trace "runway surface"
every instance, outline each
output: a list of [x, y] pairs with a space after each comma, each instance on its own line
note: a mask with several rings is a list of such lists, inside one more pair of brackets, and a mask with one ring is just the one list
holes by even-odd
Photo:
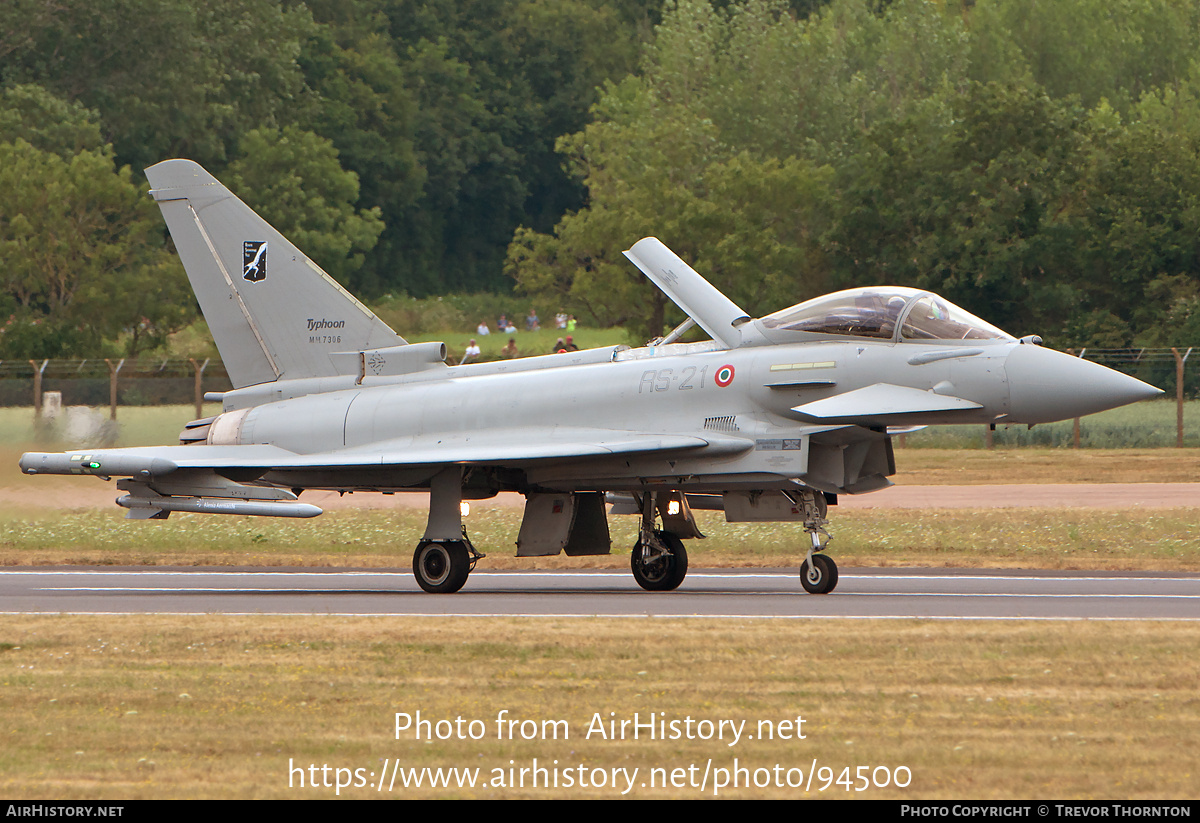
[[0, 570], [0, 613], [175, 614], [311, 614], [500, 616], [790, 618], [1077, 619], [1151, 619], [1200, 620], [1200, 574], [1173, 572], [1061, 572], [843, 568], [834, 594], [804, 594], [796, 569], [692, 570], [679, 590], [669, 593], [642, 592], [627, 572], [609, 570], [559, 571], [476, 571], [461, 592], [453, 595], [429, 595], [419, 590], [409, 571], [362, 571], [56, 568]]

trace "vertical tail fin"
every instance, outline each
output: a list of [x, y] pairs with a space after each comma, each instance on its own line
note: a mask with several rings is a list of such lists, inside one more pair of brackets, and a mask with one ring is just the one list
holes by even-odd
[[154, 197], [161, 209], [189, 279], [234, 387], [294, 378], [332, 376], [339, 373], [330, 354], [401, 345], [406, 342], [196, 162], [175, 158], [145, 169]]

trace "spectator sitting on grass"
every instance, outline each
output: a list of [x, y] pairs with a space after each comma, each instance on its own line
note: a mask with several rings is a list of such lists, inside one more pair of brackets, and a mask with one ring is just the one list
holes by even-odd
[[462, 365], [477, 359], [480, 357], [481, 351], [475, 339], [471, 339], [469, 344], [466, 349], [463, 357], [460, 361], [460, 365]]

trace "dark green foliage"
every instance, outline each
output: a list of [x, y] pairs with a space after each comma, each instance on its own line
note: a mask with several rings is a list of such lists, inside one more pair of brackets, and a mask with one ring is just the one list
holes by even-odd
[[[407, 0], [358, 0], [352, 3], [311, 3], [315, 18], [327, 28], [308, 43], [301, 59], [312, 87], [344, 114], [335, 122], [324, 105], [313, 129], [333, 139], [345, 165], [364, 180], [361, 204], [380, 207], [386, 228], [374, 253], [365, 261], [361, 282], [371, 294], [399, 290], [418, 295], [477, 289], [507, 289], [511, 283], [500, 273], [504, 250], [521, 222], [547, 231], [565, 210], [583, 205], [583, 189], [563, 172], [554, 140], [584, 125], [598, 85], [633, 69], [645, 13], [635, 3], [626, 8], [596, 0], [486, 0], [422, 2]], [[359, 100], [353, 110], [346, 109], [348, 90]], [[363, 112], [379, 113], [369, 121]]]
[[[195, 158], [261, 210], [334, 276], [364, 296], [508, 290], [514, 281], [531, 298], [599, 324], [623, 324], [640, 337], [662, 333], [679, 315], [619, 254], [639, 237], [655, 233], [752, 313], [761, 314], [834, 288], [883, 280], [933, 289], [1016, 334], [1037, 332], [1057, 346], [1188, 345], [1200, 331], [1200, 8], [1196, 0], [1058, 0], [1033, 4], [1021, 0], [421, 0], [8, 0], [0, 5], [0, 145], [10, 163], [0, 201], [5, 286], [0, 297], [9, 349], [41, 356], [95, 348], [140, 349], [192, 314], [193, 304], [176, 273], [151, 275], [165, 258], [162, 225], [128, 197], [144, 166], [175, 155]], [[105, 218], [64, 233], [61, 222], [89, 207]], [[57, 287], [64, 265], [95, 286]]]
[[243, 137], [239, 158], [230, 166], [226, 176], [229, 187], [264, 218], [306, 253], [321, 262], [330, 275], [346, 283], [362, 265], [365, 255], [374, 245], [383, 227], [378, 208], [355, 211], [359, 190], [357, 175], [342, 169], [331, 141], [312, 133], [290, 126], [282, 130], [253, 130]]
[[[665, 318], [650, 292], [629, 280], [617, 253], [643, 235], [656, 234], [754, 314], [833, 288], [884, 282], [933, 289], [1016, 334], [1041, 333], [1051, 344], [1080, 346], [1187, 343], [1200, 331], [1200, 224], [1200, 104], [1197, 99], [1200, 5], [1176, 0], [1139, 0], [1119, 6], [1088, 0], [1035, 4], [1006, 0], [963, 2], [835, 0], [803, 20], [772, 0], [725, 4], [683, 0], [669, 5], [648, 53], [643, 76], [607, 88], [592, 125], [561, 143], [590, 190], [589, 208], [563, 218], [552, 235], [528, 229], [516, 233], [507, 268], [529, 294], [555, 294], [600, 321], [624, 321], [653, 334]], [[785, 190], [780, 173], [792, 169]]]
[[191, 297], [177, 259], [164, 248], [157, 210], [144, 191], [133, 183], [128, 167], [117, 170], [108, 151], [82, 151], [66, 160], [18, 138], [12, 142], [0, 142], [0, 188], [5, 206], [0, 215], [0, 308], [8, 318], [0, 328], [0, 358], [96, 356], [110, 353], [134, 355], [158, 342], [193, 317]]
[[911, 117], [883, 122], [865, 134], [858, 150], [843, 166], [843, 209], [828, 239], [837, 251], [837, 267], [847, 285], [863, 285], [883, 281], [931, 289], [1019, 335], [1062, 322], [1073, 295], [1063, 271], [1071, 262], [1062, 235], [1073, 233], [1071, 203], [1079, 187], [1083, 114], [1076, 108], [1019, 86], [970, 84], [963, 95], [954, 97], [948, 118]]
[[304, 82], [295, 62], [301, 40], [314, 30], [311, 18], [303, 3], [282, 7], [277, 0], [110, 0], [100, 3], [79, 0], [7, 0], [0, 9], [0, 83], [37, 83], [65, 100], [82, 103], [100, 114], [104, 139], [113, 144], [118, 162], [139, 169], [169, 157], [186, 156], [218, 171], [237, 135], [252, 128], [281, 124], [299, 105]]
[[[548, 230], [565, 210], [582, 206], [585, 190], [565, 173], [554, 149], [556, 138], [584, 126], [599, 84], [632, 71], [659, 5], [631, 0], [481, 0], [423, 3], [402, 0], [205, 0], [114, 0], [98, 4], [71, 0], [11, 0], [0, 7], [0, 145], [22, 141], [68, 162], [85, 152], [110, 158], [107, 173], [94, 163], [87, 168], [101, 177], [128, 163], [135, 179], [143, 167], [176, 155], [195, 159], [238, 191], [336, 277], [364, 296], [393, 293], [435, 294], [454, 289], [510, 289], [501, 267], [506, 247], [521, 222]], [[15, 316], [6, 335], [10, 346], [47, 356], [115, 344], [143, 346], [146, 327], [114, 333], [99, 323], [50, 322], [64, 310], [43, 301], [37, 323], [20, 320], [36, 301], [23, 291], [0, 293], [0, 309]], [[24, 232], [52, 232], [57, 213], [22, 214], [39, 203], [13, 190], [0, 198], [0, 225], [22, 218]], [[49, 243], [46, 234], [9, 241], [8, 254], [31, 255]], [[162, 248], [161, 222], [135, 239], [148, 255]], [[186, 289], [175, 298], [159, 292], [180, 318], [193, 312]], [[11, 270], [37, 270], [38, 261], [4, 259]]]
[[0, 91], [0, 142], [13, 142], [20, 138], [39, 150], [55, 154], [67, 161], [78, 152], [103, 150], [105, 145], [101, 136], [98, 114], [77, 103], [69, 103], [51, 94], [39, 85], [13, 85]]

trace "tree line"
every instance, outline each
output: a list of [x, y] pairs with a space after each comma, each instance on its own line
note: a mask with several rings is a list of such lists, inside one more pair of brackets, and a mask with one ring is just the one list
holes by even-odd
[[107, 0], [5, 0], [0, 15], [0, 357], [93, 355], [115, 347], [127, 355], [153, 345], [194, 316], [195, 307], [146, 190], [142, 169], [166, 158], [188, 157], [204, 165], [352, 291], [366, 297], [512, 289], [502, 269], [506, 248], [518, 224], [550, 230], [564, 212], [584, 205], [584, 187], [564, 171], [554, 143], [560, 135], [583, 128], [600, 85], [635, 70], [641, 41], [650, 36], [661, 0]]
[[195, 306], [140, 170], [168, 157], [191, 157], [209, 169], [355, 293], [367, 297], [516, 289], [594, 324], [628, 326], [636, 336], [658, 335], [674, 311], [619, 255], [641, 236], [656, 234], [753, 314], [768, 312], [836, 288], [883, 282], [930, 288], [1017, 335], [1036, 331], [1058, 346], [1166, 345], [1200, 339], [1197, 239], [1200, 235], [1200, 2], [1196, 0], [1060, 0], [1042, 5], [1010, 0], [727, 0], [103, 0], [9, 0], [0, 6], [0, 358], [138, 353], [195, 318]]
[[588, 125], [560, 140], [560, 148], [589, 190], [587, 207], [566, 215], [551, 232], [522, 227], [508, 253], [506, 268], [530, 293], [556, 293], [602, 323], [623, 323], [641, 335], [659, 334], [673, 311], [619, 255], [642, 235], [655, 234], [755, 316], [839, 288], [884, 283], [930, 288], [1016, 335], [1039, 333], [1057, 347], [1185, 344], [1200, 340], [1200, 8], [1194, 0], [1059, 0], [1044, 4], [1017, 0], [835, 0], [806, 18], [768, 0], [718, 6], [701, 0], [682, 0], [667, 8], [637, 74], [607, 85]]

